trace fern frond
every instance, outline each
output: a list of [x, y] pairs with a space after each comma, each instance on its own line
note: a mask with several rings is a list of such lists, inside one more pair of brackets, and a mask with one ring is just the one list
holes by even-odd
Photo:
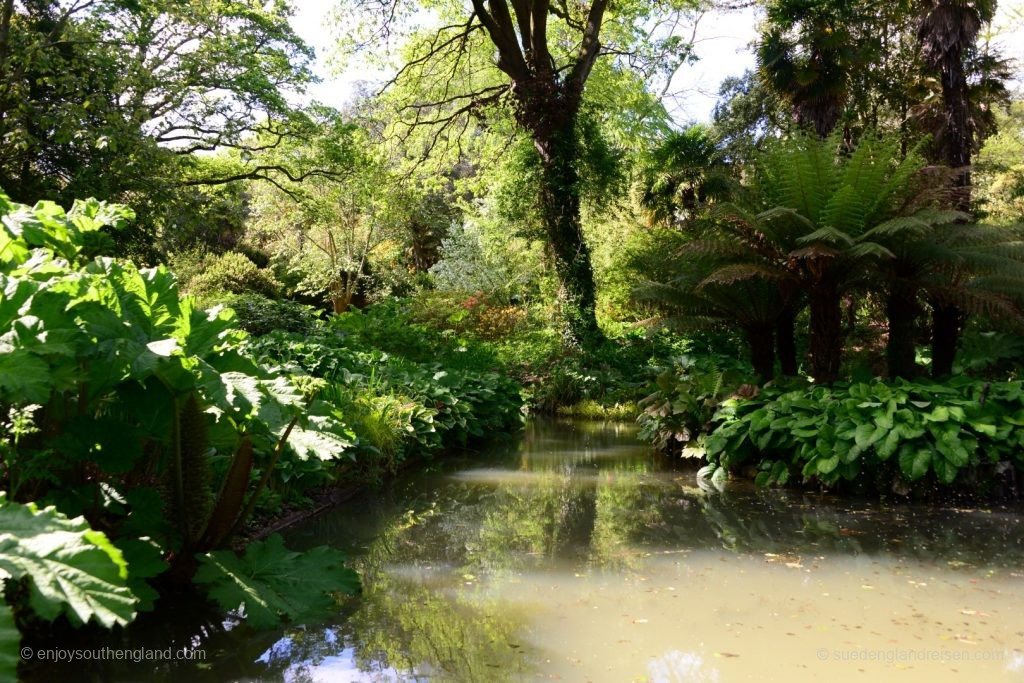
[[796, 241], [800, 244], [806, 244], [822, 242], [833, 245], [846, 246], [852, 245], [854, 241], [849, 235], [840, 230], [830, 226], [825, 226], [818, 229], [809, 234], [802, 237]]
[[775, 268], [754, 263], [744, 263], [725, 266], [717, 269], [704, 278], [698, 285], [698, 289], [707, 285], [716, 284], [731, 284], [739, 281], [760, 278], [768, 280], [780, 280], [786, 278], [786, 274]]

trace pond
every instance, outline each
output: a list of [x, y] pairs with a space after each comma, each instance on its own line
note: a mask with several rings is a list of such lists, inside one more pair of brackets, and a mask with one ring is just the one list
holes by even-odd
[[736, 481], [718, 490], [689, 471], [668, 467], [639, 442], [628, 423], [532, 421], [516, 443], [405, 475], [381, 492], [366, 495], [290, 531], [289, 545], [303, 547], [328, 543], [346, 550], [364, 577], [364, 593], [327, 622], [256, 634], [215, 617], [202, 622], [185, 606], [144, 623], [132, 642], [190, 644], [205, 650], [206, 661], [167, 665], [121, 664], [105, 673], [104, 680], [473, 681], [534, 680], [595, 681], [867, 681], [898, 675], [900, 680], [1024, 680], [1024, 515], [1019, 508], [939, 508], [863, 501], [788, 490], [760, 490]]

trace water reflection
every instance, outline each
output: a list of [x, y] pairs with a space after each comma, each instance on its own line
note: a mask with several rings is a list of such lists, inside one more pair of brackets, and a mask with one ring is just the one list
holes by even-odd
[[[532, 422], [519, 443], [438, 470], [409, 475], [383, 492], [358, 499], [293, 531], [289, 544], [299, 547], [331, 542], [353, 556], [365, 580], [364, 595], [342, 607], [333, 621], [256, 635], [244, 629], [208, 629], [198, 640], [220, 655], [202, 667], [180, 665], [146, 680], [176, 680], [187, 670], [191, 680], [388, 681], [494, 681], [548, 678], [601, 681], [843, 680], [893, 674], [928, 681], [967, 676], [980, 680], [1018, 680], [1024, 672], [1024, 527], [1020, 510], [909, 507], [731, 484], [721, 491], [698, 485], [693, 472], [669, 468], [636, 442], [633, 427], [616, 422]], [[139, 680], [119, 669], [105, 680]]]
[[[611, 423], [534, 423], [517, 448], [488, 463], [477, 462], [451, 472], [407, 479], [392, 491], [320, 519], [295, 535], [304, 542], [345, 539], [360, 558], [368, 589], [361, 606], [343, 629], [365, 671], [384, 666], [437, 679], [500, 680], [537, 672], [558, 675], [588, 674], [594, 680], [617, 680], [619, 673], [643, 680], [718, 680], [736, 653], [700, 650], [705, 631], [688, 627], [677, 611], [664, 606], [688, 587], [686, 610], [756, 613], [766, 592], [783, 588], [796, 596], [824, 586], [809, 604], [794, 609], [812, 619], [814, 614], [849, 609], [844, 600], [882, 609], [908, 586], [927, 587], [929, 578], [955, 589], [952, 597], [935, 588], [908, 601], [907, 624], [920, 614], [915, 601], [955, 599], [961, 584], [986, 580], [999, 598], [1022, 599], [1020, 590], [1002, 593], [1024, 576], [1024, 530], [1019, 513], [1006, 510], [965, 510], [896, 506], [788, 491], [762, 491], [738, 483], [720, 491], [699, 488], [693, 473], [662, 467], [634, 438], [631, 428]], [[655, 622], [668, 638], [640, 657], [629, 648], [660, 643], [657, 637], [608, 639], [607, 635], [580, 636], [590, 623], [612, 633]], [[602, 644], [625, 652], [621, 665], [586, 667], [587, 651], [593, 661]], [[899, 621], [887, 610], [878, 616], [887, 635]], [[1001, 635], [1000, 651], [1012, 662], [1014, 642]], [[884, 633], [871, 619], [848, 628]], [[727, 597], [715, 589], [730, 584], [737, 589]], [[879, 591], [867, 600], [850, 589]], [[712, 626], [724, 634], [734, 629], [731, 623]], [[772, 628], [766, 621], [750, 627], [758, 631]], [[565, 625], [574, 623], [575, 635], [565, 636]], [[619, 611], [611, 622], [599, 612]], [[650, 595], [659, 595], [654, 605], [643, 607]], [[462, 659], [451, 656], [456, 642]], [[926, 573], [943, 571], [941, 580]]]

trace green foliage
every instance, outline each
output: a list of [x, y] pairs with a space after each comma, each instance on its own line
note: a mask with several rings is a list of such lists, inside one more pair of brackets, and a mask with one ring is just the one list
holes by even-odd
[[199, 264], [197, 272], [188, 273], [188, 278], [183, 288], [188, 294], [201, 301], [220, 301], [227, 294], [239, 295], [253, 294], [272, 299], [279, 295], [282, 287], [269, 270], [259, 268], [246, 254], [230, 251], [219, 255], [209, 254]]
[[222, 185], [225, 178], [274, 175], [275, 171], [255, 173], [252, 159], [233, 168], [217, 168], [190, 152], [229, 148], [244, 150], [259, 146], [259, 133], [270, 131], [290, 137], [305, 118], [290, 106], [290, 94], [310, 84], [312, 51], [297, 36], [289, 24], [289, 3], [205, 2], [167, 0], [107, 1], [72, 4], [51, 1], [5, 3], [4, 37], [0, 43], [0, 185], [21, 202], [46, 195], [68, 205], [74, 197], [93, 196], [134, 202], [141, 219], [121, 240], [122, 252], [153, 254], [150, 244], [162, 223], [169, 243], [196, 230], [211, 231], [222, 213], [196, 199], [205, 195], [212, 205], [216, 192], [195, 192], [206, 183]]
[[1024, 360], [1024, 342], [1018, 332], [985, 331], [976, 325], [969, 325], [963, 337], [960, 359], [960, 369], [968, 373], [988, 378], [997, 379], [1018, 376]]
[[516, 382], [494, 371], [497, 359], [473, 341], [453, 339], [436, 330], [410, 322], [406, 308], [384, 304], [330, 318], [303, 335], [275, 333], [250, 341], [247, 352], [261, 362], [284, 365], [329, 381], [318, 399], [340, 413], [358, 438], [356, 465], [370, 480], [394, 469], [413, 454], [428, 454], [518, 428], [521, 420], [520, 387]]
[[520, 237], [510, 237], [507, 225], [482, 218], [454, 226], [447, 237], [441, 242], [438, 261], [429, 269], [435, 286], [441, 292], [461, 293], [466, 296], [476, 292], [503, 304], [516, 300], [523, 301], [536, 291], [540, 277], [538, 245]]
[[858, 14], [865, 11], [858, 3], [848, 1], [807, 3], [799, 0], [773, 0], [767, 3], [767, 19], [759, 42], [757, 56], [761, 78], [778, 95], [789, 100], [799, 125], [811, 128], [821, 137], [829, 135], [842, 115], [849, 93], [851, 73], [860, 68], [870, 55], [868, 42], [878, 36], [858, 36], [855, 31], [865, 22]]
[[411, 300], [409, 314], [417, 322], [446, 333], [479, 340], [495, 341], [524, 336], [544, 325], [545, 321], [537, 321], [536, 306], [504, 303], [489, 296], [480, 290], [475, 293], [428, 291], [419, 294]]
[[655, 391], [639, 402], [638, 406], [642, 411], [637, 420], [641, 427], [639, 438], [650, 442], [659, 450], [672, 451], [689, 446], [708, 430], [721, 402], [751, 377], [750, 369], [725, 356], [700, 355], [675, 358], [669, 367], [661, 369], [655, 381]]
[[1024, 101], [1018, 97], [1004, 113], [1000, 108], [994, 108], [998, 132], [987, 139], [980, 150], [975, 163], [974, 181], [980, 208], [987, 220], [999, 224], [1017, 223], [1024, 222]]
[[[93, 618], [106, 627], [132, 619], [139, 601], [150, 607], [156, 595], [148, 581], [170, 569], [164, 557], [176, 565], [174, 575], [187, 577], [191, 554], [223, 546], [245, 523], [270, 490], [298, 480], [321, 484], [330, 479], [333, 460], [354, 457], [354, 438], [337, 411], [308, 397], [282, 373], [265, 369], [239, 353], [246, 335], [235, 326], [231, 312], [220, 308], [198, 311], [190, 299], [180, 297], [174, 276], [164, 267], [145, 269], [109, 258], [89, 259], [88, 238], [106, 223], [121, 224], [131, 212], [92, 201], [78, 203], [66, 214], [53, 204], [17, 205], [0, 195], [0, 350], [0, 405], [4, 410], [0, 428], [0, 485], [12, 501], [41, 501], [56, 505], [41, 512], [3, 500], [4, 534], [0, 534], [0, 571], [6, 579], [32, 578], [28, 605], [46, 620], [65, 612], [76, 625]], [[79, 517], [69, 521], [62, 515], [81, 515], [110, 534], [113, 543]]]
[[[0, 491], [0, 597], [9, 583], [24, 582], [28, 587], [27, 607], [38, 617], [51, 621], [64, 614], [73, 624], [80, 625], [93, 621], [107, 628], [128, 623], [135, 618], [138, 600], [127, 584], [128, 567], [121, 553], [102, 532], [93, 530], [82, 516], [71, 520], [51, 506], [41, 510], [33, 503], [23, 505], [9, 501], [6, 494]], [[14, 622], [13, 609], [0, 600], [0, 674], [14, 679], [20, 638]]]
[[296, 621], [325, 616], [333, 604], [332, 594], [352, 594], [359, 590], [359, 580], [355, 572], [345, 566], [345, 555], [332, 547], [320, 546], [301, 553], [286, 550], [281, 535], [273, 534], [265, 540], [251, 543], [240, 557], [229, 551], [217, 551], [203, 556], [194, 581], [208, 587], [208, 595], [224, 609], [239, 611], [253, 628], [272, 628], [283, 620]]
[[831, 488], [847, 481], [901, 492], [924, 482], [946, 486], [994, 479], [1005, 463], [1024, 470], [1020, 428], [1024, 415], [1020, 382], [986, 382], [962, 377], [940, 384], [901, 381], [862, 383], [795, 390], [767, 389], [753, 400], [729, 399], [715, 416], [715, 429], [705, 440], [708, 460], [713, 466], [735, 471], [751, 465], [756, 467], [758, 484], [782, 483], [799, 478]]
[[287, 332], [302, 333], [310, 331], [318, 318], [318, 312], [312, 307], [285, 299], [276, 300], [254, 293], [246, 293], [222, 298], [221, 303], [235, 312], [236, 324], [251, 335], [260, 336], [276, 330]]
[[641, 178], [634, 189], [638, 203], [648, 212], [649, 223], [675, 225], [692, 218], [710, 202], [728, 196], [731, 183], [723, 157], [713, 133], [704, 126], [694, 125], [681, 132], [668, 134], [650, 153], [641, 171]]

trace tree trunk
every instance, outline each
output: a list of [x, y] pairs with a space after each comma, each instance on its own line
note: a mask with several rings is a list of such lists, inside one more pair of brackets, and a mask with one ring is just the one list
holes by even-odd
[[818, 384], [830, 384], [838, 378], [840, 368], [842, 351], [842, 322], [841, 301], [836, 284], [825, 279], [819, 282], [810, 294], [810, 347], [812, 376]]
[[761, 384], [766, 383], [774, 378], [775, 354], [775, 347], [773, 331], [770, 327], [758, 327], [749, 327], [746, 332], [750, 353], [751, 362]]
[[795, 376], [798, 372], [798, 366], [796, 350], [795, 329], [796, 312], [794, 308], [786, 305], [776, 323], [776, 337], [777, 353], [780, 365], [781, 374], [785, 376]]
[[14, 0], [4, 0], [2, 8], [0, 8], [0, 74], [4, 74], [5, 69], [10, 50], [10, 30], [14, 9]]
[[886, 312], [888, 323], [888, 337], [886, 349], [888, 376], [892, 378], [912, 378], [917, 374], [915, 341], [916, 321], [919, 310], [915, 289], [899, 285], [894, 285], [886, 300]]
[[963, 314], [954, 306], [933, 303], [932, 318], [932, 376], [938, 378], [952, 374], [954, 362], [963, 320]]
[[545, 230], [554, 258], [554, 266], [560, 283], [559, 296], [564, 324], [564, 337], [567, 344], [573, 346], [591, 347], [602, 340], [602, 335], [596, 320], [596, 291], [589, 249], [584, 238], [580, 212], [580, 179], [578, 171], [579, 151], [574, 114], [553, 130], [534, 133], [535, 145], [540, 153], [542, 167], [540, 197]]
[[341, 314], [347, 312], [350, 306], [350, 299], [346, 294], [342, 293], [331, 297], [332, 311], [335, 314]]
[[969, 212], [971, 207], [970, 175], [969, 168], [973, 144], [970, 126], [968, 93], [962, 50], [950, 50], [941, 64], [941, 80], [946, 121], [945, 159], [951, 168], [959, 170], [954, 183], [954, 206], [960, 211]]

